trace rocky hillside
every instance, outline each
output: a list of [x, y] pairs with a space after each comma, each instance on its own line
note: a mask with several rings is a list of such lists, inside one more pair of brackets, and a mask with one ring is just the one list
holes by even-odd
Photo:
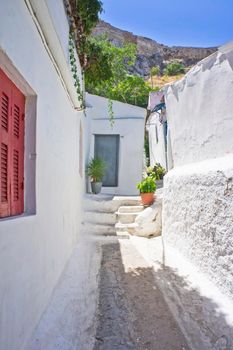
[[117, 46], [121, 46], [124, 41], [135, 43], [137, 46], [137, 58], [135, 66], [132, 69], [132, 73], [134, 73], [144, 77], [149, 76], [150, 68], [157, 65], [160, 66], [161, 70], [170, 62], [174, 60], [178, 60], [182, 62], [186, 67], [190, 67], [207, 56], [211, 54], [217, 50], [217, 48], [204, 48], [184, 47], [174, 46], [170, 47], [159, 43], [151, 39], [144, 37], [138, 36], [132, 33], [115, 27], [101, 20], [93, 32], [93, 35], [107, 34], [108, 37], [113, 44]]

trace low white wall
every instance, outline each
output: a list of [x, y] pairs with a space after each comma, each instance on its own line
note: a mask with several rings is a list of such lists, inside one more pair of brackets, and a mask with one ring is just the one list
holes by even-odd
[[113, 128], [110, 124], [108, 113], [108, 99], [93, 95], [87, 94], [87, 102], [91, 107], [87, 109], [87, 118], [91, 119], [90, 141], [91, 139], [89, 154], [86, 158], [87, 162], [94, 154], [94, 134], [119, 135], [120, 137], [119, 154], [119, 162], [118, 185], [117, 187], [102, 187], [102, 193], [126, 195], [137, 195], [138, 191], [136, 188], [136, 184], [141, 180], [143, 168], [144, 129], [145, 117], [146, 112], [145, 109], [131, 105], [115, 101], [113, 101], [114, 123]]
[[[21, 80], [20, 74], [31, 87], [35, 94], [36, 112], [36, 215], [30, 215], [26, 213], [22, 216], [7, 218], [0, 221], [0, 306], [0, 348], [6, 350], [25, 350], [25, 345], [48, 303], [52, 292], [77, 240], [81, 215], [81, 200], [83, 189], [83, 179], [79, 175], [79, 124], [84, 118], [82, 113], [74, 110], [72, 100], [68, 95], [67, 91], [44, 46], [27, 7], [24, 1], [13, 0], [9, 1], [1, 1], [0, 46], [9, 58], [8, 63], [3, 66], [1, 60], [0, 67], [10, 71], [15, 66], [20, 73], [15, 75], [15, 83]], [[60, 19], [67, 29], [66, 17], [64, 12]], [[26, 141], [30, 136], [30, 130], [26, 128]], [[30, 100], [31, 89], [28, 94], [25, 87], [26, 98]], [[26, 118], [31, 118], [30, 114], [26, 114]], [[70, 91], [74, 88], [69, 86]]]
[[174, 168], [165, 177], [163, 216], [163, 233], [165, 241], [178, 250], [189, 260], [193, 263], [226, 294], [233, 299], [233, 281], [232, 277], [233, 241], [232, 235], [233, 219], [233, 187], [232, 183], [233, 175], [233, 144], [232, 140], [233, 130], [233, 91], [232, 87], [233, 75], [233, 42], [219, 49], [219, 51], [199, 63], [180, 81], [170, 86], [167, 91], [166, 102], [172, 149]]

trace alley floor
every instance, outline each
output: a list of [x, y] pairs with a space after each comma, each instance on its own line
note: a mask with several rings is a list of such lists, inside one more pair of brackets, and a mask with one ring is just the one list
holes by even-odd
[[115, 238], [99, 238], [88, 241], [84, 240], [79, 243], [55, 291], [50, 304], [39, 324], [28, 349], [33, 350], [156, 350], [188, 350], [189, 348], [181, 331], [174, 319], [155, 281], [153, 269], [143, 258], [129, 239], [119, 239]]
[[129, 240], [125, 240], [120, 243], [112, 243], [104, 245], [102, 251], [102, 257], [99, 282], [99, 296], [96, 338], [94, 350], [134, 350], [188, 350], [187, 343], [178, 326], [174, 320], [166, 304], [160, 291], [154, 281], [153, 271], [133, 246]]

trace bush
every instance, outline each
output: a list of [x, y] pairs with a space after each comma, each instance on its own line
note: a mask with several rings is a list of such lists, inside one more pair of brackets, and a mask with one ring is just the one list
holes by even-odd
[[183, 64], [179, 62], [171, 62], [171, 63], [167, 65], [164, 71], [165, 74], [171, 76], [179, 74], [185, 73], [185, 68]]
[[155, 179], [153, 180], [162, 180], [165, 174], [166, 174], [166, 170], [162, 167], [160, 163], [157, 163], [153, 166], [155, 167], [147, 167], [147, 175], [153, 178]]
[[87, 172], [88, 176], [90, 176], [93, 182], [101, 182], [101, 181], [104, 176], [106, 167], [106, 163], [100, 158], [96, 158], [98, 157], [91, 159], [87, 167]]
[[137, 188], [139, 189], [140, 193], [154, 193], [156, 189], [156, 184], [154, 178], [150, 176], [147, 176], [146, 178], [141, 181], [141, 182], [137, 184]]

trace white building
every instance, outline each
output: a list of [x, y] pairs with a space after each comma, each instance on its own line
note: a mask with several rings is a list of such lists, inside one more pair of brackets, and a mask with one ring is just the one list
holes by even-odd
[[103, 184], [102, 193], [122, 195], [138, 195], [138, 191], [135, 185], [141, 180], [143, 167], [144, 130], [146, 109], [115, 101], [112, 106], [114, 121], [113, 126], [109, 121], [109, 116], [108, 99], [101, 97], [88, 94], [86, 98], [89, 108], [87, 108], [87, 116], [90, 125], [88, 141], [86, 148], [88, 150], [86, 160], [86, 165], [89, 159], [95, 155], [99, 156], [105, 160], [107, 165], [107, 169]]
[[[86, 188], [85, 165], [93, 152], [93, 135], [116, 135], [119, 139], [119, 173], [117, 186], [108, 190], [112, 193], [133, 193], [136, 182], [140, 180], [142, 164], [144, 110], [115, 102], [113, 106], [116, 124], [111, 129], [106, 119], [105, 100], [94, 96], [87, 96], [93, 108], [87, 108], [87, 117], [79, 105], [70, 68], [69, 57], [69, 25], [63, 1], [47, 0], [0, 0], [1, 15], [0, 26], [0, 87], [1, 127], [0, 138], [1, 146], [0, 217], [0, 346], [1, 350], [23, 350], [40, 318], [48, 304], [53, 290], [70, 256], [79, 236], [82, 216], [82, 199]], [[78, 72], [80, 76], [80, 65], [77, 57]], [[131, 157], [130, 162], [126, 161], [126, 156]], [[123, 177], [123, 169], [128, 176]], [[135, 142], [131, 148], [132, 138]]]

